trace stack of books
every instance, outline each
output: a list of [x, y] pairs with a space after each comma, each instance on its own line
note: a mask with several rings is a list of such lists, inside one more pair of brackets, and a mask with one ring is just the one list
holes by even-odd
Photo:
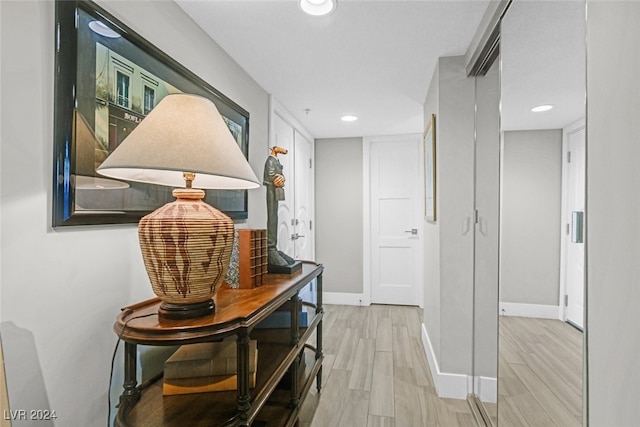
[[257, 287], [265, 283], [265, 277], [267, 273], [267, 234], [266, 229], [238, 229], [239, 263], [239, 287], [244, 289]]
[[[232, 390], [237, 390], [237, 351], [235, 341], [224, 341], [222, 342], [190, 344], [181, 346], [173, 355], [166, 360], [163, 381], [163, 395], [185, 394]], [[251, 340], [249, 346], [249, 384], [251, 388], [255, 387], [257, 364], [257, 341]]]

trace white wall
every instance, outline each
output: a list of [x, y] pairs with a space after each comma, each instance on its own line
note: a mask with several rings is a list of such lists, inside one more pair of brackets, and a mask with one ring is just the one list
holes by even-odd
[[461, 397], [466, 397], [466, 376], [472, 373], [473, 253], [473, 227], [472, 217], [474, 206], [474, 112], [475, 92], [474, 81], [466, 76], [464, 56], [439, 58], [437, 69], [425, 102], [425, 119], [432, 113], [436, 113], [436, 198], [437, 224], [427, 222], [425, 228], [425, 256], [439, 261], [433, 272], [428, 270], [435, 264], [433, 259], [425, 261], [425, 310], [424, 324], [440, 373], [454, 374], [453, 382], [462, 380]]
[[[476, 131], [475, 201], [479, 222], [475, 227], [474, 304], [474, 378], [479, 376], [495, 380], [497, 376], [498, 356], [498, 289], [499, 243], [500, 135], [499, 107], [500, 95], [499, 61], [495, 62], [485, 76], [476, 77], [476, 104], [477, 108]], [[483, 395], [480, 399], [495, 400], [496, 396]]]
[[[345, 138], [343, 139], [317, 139], [315, 143], [316, 225], [316, 259], [326, 267], [323, 281], [324, 291], [329, 293], [362, 294], [363, 290], [363, 155], [363, 138]], [[343, 303], [350, 302], [343, 299]]]
[[440, 268], [441, 328], [447, 332], [441, 335], [441, 356], [440, 367], [444, 372], [470, 373], [472, 306], [472, 268], [473, 262], [471, 217], [473, 209], [473, 123], [474, 97], [473, 80], [466, 77], [466, 71], [462, 57], [440, 59], [439, 117], [437, 130], [438, 160], [438, 194], [440, 237]]
[[501, 235], [500, 290], [500, 302], [558, 306], [560, 269], [562, 168], [562, 129], [552, 130], [516, 131], [504, 132], [503, 138]]
[[[424, 227], [424, 305], [424, 327], [428, 333], [434, 357], [440, 360], [440, 238], [439, 222], [429, 222], [425, 220]], [[428, 90], [424, 106], [424, 122], [425, 128], [430, 119], [431, 114], [436, 114], [436, 161], [438, 165], [439, 139], [439, 115], [438, 111], [439, 99], [439, 65], [436, 65]], [[438, 197], [440, 181], [439, 171], [436, 171], [436, 201]], [[436, 204], [436, 219], [440, 218], [440, 211], [439, 204]]]
[[606, 426], [627, 427], [636, 426], [640, 417], [640, 371], [639, 367], [640, 339], [637, 329], [640, 319], [638, 307], [640, 300], [640, 170], [638, 166], [640, 157], [640, 43], [640, 2], [606, 2], [587, 0], [587, 250], [588, 271], [587, 296], [587, 348], [588, 414], [590, 427]]
[[471, 369], [473, 282], [473, 226], [472, 217], [474, 206], [474, 165], [473, 149], [475, 92], [473, 79], [467, 78], [464, 57], [450, 57], [439, 59], [440, 79], [437, 135], [438, 157], [437, 161], [438, 179], [438, 192], [440, 239], [440, 266], [441, 330], [447, 332], [440, 335], [441, 355], [440, 368], [445, 372], [470, 374]]
[[[0, 5], [2, 74], [1, 79], [1, 185], [0, 226], [2, 262], [0, 277], [2, 335], [12, 409], [51, 409], [57, 412], [57, 425], [66, 427], [104, 425], [107, 415], [107, 391], [111, 355], [116, 341], [112, 326], [120, 308], [152, 295], [139, 251], [135, 226], [78, 227], [54, 230], [50, 228], [53, 130], [54, 30], [54, 1], [1, 1]], [[268, 95], [171, 1], [99, 2], [102, 5], [143, 36], [250, 112], [250, 161], [258, 176], [267, 153]], [[264, 189], [250, 191], [248, 226], [263, 227], [266, 223]]]
[[[436, 114], [437, 221], [425, 223], [425, 255], [424, 266], [425, 288], [423, 329], [426, 349], [438, 392], [441, 397], [467, 398], [469, 375], [482, 376], [493, 384], [496, 376], [497, 360], [498, 191], [499, 182], [498, 169], [499, 136], [498, 93], [499, 80], [497, 66], [477, 81], [466, 76], [464, 57], [450, 57], [439, 59], [424, 105], [425, 124], [432, 112]], [[475, 205], [479, 212], [481, 228], [474, 224], [473, 215]], [[495, 394], [481, 397], [495, 402]], [[476, 334], [475, 360], [473, 333]], [[474, 286], [477, 307], [474, 312]], [[474, 134], [477, 141], [474, 150]], [[474, 254], [477, 258], [474, 270]]]

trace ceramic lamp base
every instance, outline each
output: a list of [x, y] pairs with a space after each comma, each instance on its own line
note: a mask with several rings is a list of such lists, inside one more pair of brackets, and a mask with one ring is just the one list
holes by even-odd
[[160, 306], [158, 312], [161, 317], [169, 319], [186, 319], [195, 318], [212, 314], [215, 312], [215, 305], [212, 299], [204, 302], [192, 304], [180, 304], [163, 302]]
[[229, 264], [234, 238], [234, 223], [228, 216], [202, 201], [204, 190], [188, 189], [174, 189], [173, 194], [178, 200], [167, 204], [141, 219], [138, 230], [140, 245], [145, 266], [154, 292], [163, 302], [159, 314], [166, 318], [191, 318], [212, 314], [214, 310], [213, 297], [221, 284]]

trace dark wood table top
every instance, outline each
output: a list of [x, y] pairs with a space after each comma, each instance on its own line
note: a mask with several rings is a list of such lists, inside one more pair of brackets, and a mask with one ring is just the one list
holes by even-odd
[[165, 319], [157, 315], [161, 301], [158, 297], [123, 308], [114, 325], [114, 331], [119, 337], [128, 342], [151, 345], [178, 345], [209, 340], [215, 340], [236, 332], [241, 328], [251, 328], [278, 308], [299, 290], [323, 272], [323, 265], [305, 261], [301, 270], [290, 275], [284, 274], [268, 274], [264, 285], [251, 289], [240, 289], [224, 288], [219, 290], [214, 297], [215, 313], [210, 315], [192, 319]]

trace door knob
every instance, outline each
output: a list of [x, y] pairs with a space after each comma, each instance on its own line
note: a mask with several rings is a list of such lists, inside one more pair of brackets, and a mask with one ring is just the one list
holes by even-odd
[[411, 233], [412, 235], [416, 235], [418, 234], [418, 230], [415, 228], [414, 228], [410, 230], [406, 230], [403, 232], [407, 233]]

